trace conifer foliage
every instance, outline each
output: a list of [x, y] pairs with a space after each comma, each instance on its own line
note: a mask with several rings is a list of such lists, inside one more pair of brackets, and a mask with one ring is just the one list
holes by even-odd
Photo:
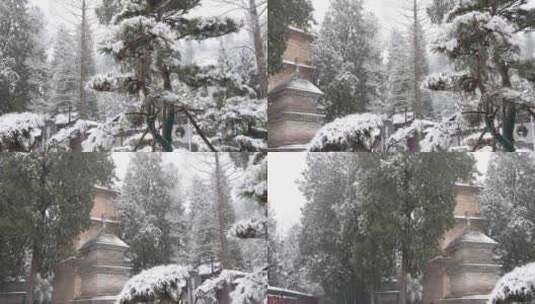
[[[142, 116], [145, 122], [146, 132], [151, 134], [163, 151], [173, 151], [173, 134], [177, 112], [183, 112], [195, 127], [197, 125], [191, 113], [191, 105], [187, 95], [179, 91], [173, 78], [179, 67], [180, 50], [176, 42], [185, 39], [203, 40], [209, 38], [222, 36], [236, 31], [238, 27], [235, 22], [229, 19], [220, 20], [215, 18], [193, 18], [186, 16], [190, 11], [200, 5], [200, 1], [196, 0], [180, 1], [150, 1], [122, 0], [119, 12], [111, 20], [113, 26], [109, 37], [102, 48], [104, 52], [111, 54], [123, 67], [130, 74], [120, 75], [111, 75], [96, 78], [89, 86], [98, 91], [120, 91], [137, 95], [140, 103], [140, 110], [138, 114]], [[205, 141], [210, 147], [211, 145], [205, 137]]]
[[455, 68], [455, 72], [436, 75], [429, 77], [425, 85], [430, 90], [458, 92], [464, 96], [463, 110], [480, 118], [485, 126], [482, 136], [489, 133], [502, 150], [511, 152], [516, 150], [514, 138], [515, 123], [520, 112], [531, 114], [530, 106], [534, 102], [532, 89], [525, 74], [533, 63], [522, 61], [520, 55], [520, 46], [516, 34], [520, 32], [532, 30], [535, 26], [535, 8], [529, 8], [526, 0], [508, 0], [494, 1], [474, 0], [472, 1], [463, 1], [452, 9], [446, 16], [442, 32], [433, 47], [434, 51], [446, 55]]

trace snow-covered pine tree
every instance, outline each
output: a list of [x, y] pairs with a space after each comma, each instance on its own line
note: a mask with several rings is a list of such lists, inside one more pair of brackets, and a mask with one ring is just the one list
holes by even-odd
[[406, 38], [400, 31], [393, 29], [390, 36], [390, 41], [388, 49], [388, 59], [386, 67], [387, 83], [387, 91], [385, 108], [383, 113], [387, 114], [402, 113], [408, 113], [410, 109], [410, 105], [409, 103], [411, 87], [410, 82], [411, 76], [410, 63], [408, 42]]
[[433, 109], [431, 97], [429, 93], [423, 91], [421, 87], [421, 83], [429, 73], [429, 66], [427, 58], [427, 52], [424, 29], [422, 24], [423, 20], [420, 14], [421, 7], [418, 0], [411, 0], [410, 19], [411, 24], [409, 28], [409, 33], [408, 35], [410, 42], [408, 43], [410, 52], [410, 65], [412, 70], [411, 77], [411, 107], [417, 119], [429, 118], [433, 116]]
[[132, 259], [134, 272], [139, 272], [145, 269], [158, 265], [170, 263], [174, 253], [175, 244], [180, 244], [179, 240], [173, 240], [171, 222], [168, 217], [173, 201], [173, 192], [175, 185], [172, 181], [177, 179], [169, 176], [163, 167], [161, 154], [153, 153], [138, 153], [133, 156], [125, 177], [119, 200], [119, 211], [121, 236], [130, 247], [128, 253]]
[[465, 96], [464, 106], [484, 120], [484, 129], [481, 139], [488, 132], [504, 151], [516, 151], [514, 139], [515, 122], [519, 111], [526, 111], [531, 115], [529, 105], [533, 103], [533, 94], [526, 90], [526, 75], [533, 65], [532, 61], [521, 61], [519, 43], [515, 36], [519, 32], [531, 30], [535, 27], [535, 8], [528, 8], [526, 0], [488, 1], [482, 0], [462, 1], [449, 13], [442, 31], [433, 48], [435, 51], [446, 55], [454, 66], [456, 72], [432, 76], [426, 81], [426, 87], [432, 90], [457, 92]]
[[46, 37], [46, 23], [44, 14], [40, 8], [36, 6], [28, 8], [28, 12], [32, 26], [32, 31], [30, 36], [32, 39], [34, 47], [34, 54], [28, 60], [28, 65], [31, 71], [30, 77], [28, 81], [30, 86], [34, 88], [31, 92], [31, 99], [26, 107], [32, 112], [42, 114], [47, 113], [50, 88], [49, 77], [50, 79], [49, 63], [47, 59], [48, 41]]
[[51, 77], [50, 81], [51, 91], [47, 106], [46, 113], [54, 115], [61, 113], [69, 114], [76, 111], [78, 98], [77, 89], [77, 82], [78, 76], [75, 69], [72, 68], [76, 65], [76, 53], [74, 37], [67, 27], [63, 24], [59, 24], [53, 49], [53, 58], [50, 64], [50, 69]]
[[[266, 99], [258, 99], [257, 90], [259, 82], [258, 74], [254, 62], [254, 56], [246, 50], [230, 54], [221, 42], [218, 60], [218, 64], [213, 72], [209, 70], [205, 78], [201, 77], [193, 80], [184, 80], [195, 90], [196, 98], [206, 111], [200, 115], [200, 121], [199, 125], [209, 138], [211, 142], [226, 151], [260, 151], [266, 149], [267, 131], [267, 120]], [[208, 95], [208, 99], [201, 97]]]
[[81, 3], [81, 7], [82, 15], [86, 15], [81, 21], [76, 30], [76, 70], [78, 77], [78, 88], [77, 90], [79, 98], [78, 107], [80, 114], [80, 118], [84, 119], [99, 120], [99, 113], [97, 95], [94, 91], [87, 89], [86, 84], [96, 73], [96, 67], [94, 49], [93, 33], [89, 21], [89, 5], [87, 4]]
[[523, 265], [535, 259], [535, 191], [532, 186], [535, 182], [535, 160], [530, 153], [498, 153], [492, 155], [481, 196], [482, 213], [485, 217], [489, 235], [498, 242], [497, 252], [504, 271], [509, 271], [518, 266]]
[[198, 177], [194, 177], [191, 186], [188, 196], [190, 204], [189, 221], [190, 219], [189, 249], [190, 263], [195, 267], [204, 264], [214, 264], [218, 262], [217, 249], [217, 222], [214, 210], [214, 202], [211, 194], [213, 190], [203, 180]]
[[235, 221], [234, 209], [232, 204], [231, 191], [228, 174], [228, 170], [232, 168], [232, 164], [222, 159], [222, 155], [218, 153], [213, 153], [213, 160], [211, 161], [212, 173], [210, 179], [210, 186], [213, 190], [214, 210], [217, 226], [217, 255], [223, 269], [231, 269], [239, 267], [241, 263], [241, 254], [236, 241], [228, 238], [228, 232]]
[[379, 79], [378, 75], [381, 64], [381, 56], [379, 48], [374, 39], [378, 30], [378, 23], [375, 17], [370, 13], [365, 12], [361, 0], [335, 0], [331, 2], [314, 47], [314, 64], [316, 68], [315, 77], [318, 85], [325, 94], [323, 100], [326, 110], [327, 119], [330, 120], [358, 112], [364, 112], [372, 100], [376, 99], [378, 93]]
[[258, 93], [259, 98], [265, 98], [267, 95], [268, 83], [268, 79], [266, 55], [266, 46], [264, 42], [264, 38], [267, 33], [267, 27], [266, 29], [265, 24], [267, 5], [267, 0], [215, 0], [225, 5], [230, 5], [237, 9], [245, 11], [245, 16], [247, 20], [247, 30], [249, 33], [250, 41], [248, 45], [253, 51], [259, 84]]
[[429, 17], [432, 23], [437, 24], [442, 24], [444, 21], [444, 19], [448, 14], [455, 6], [457, 1], [455, 0], [434, 0], [426, 9], [427, 14]]
[[[124, 75], [108, 75], [94, 78], [90, 86], [97, 91], [121, 91], [135, 94], [139, 97], [140, 105], [139, 113], [145, 120], [146, 133], [150, 133], [163, 151], [174, 151], [173, 138], [176, 112], [183, 112], [194, 126], [196, 126], [189, 102], [182, 93], [174, 90], [173, 80], [179, 70], [181, 49], [177, 48], [179, 41], [186, 39], [203, 40], [208, 38], [222, 36], [237, 30], [235, 22], [229, 19], [221, 20], [214, 18], [197, 18], [188, 16], [189, 12], [200, 5], [199, 1], [153, 1], [121, 0], [121, 9], [112, 19], [113, 26], [109, 38], [103, 43], [102, 51], [111, 54], [122, 66], [125, 71], [132, 71]], [[208, 146], [215, 150], [207, 140], [203, 138]], [[203, 132], [196, 128], [199, 133]]]
[[28, 11], [28, 0], [7, 0], [0, 3], [0, 52], [4, 58], [8, 58], [9, 62], [10, 70], [18, 75], [16, 82], [1, 82], [0, 93], [0, 114], [12, 112], [22, 112], [26, 109], [32, 98], [38, 92], [40, 88], [37, 83], [31, 80], [32, 74], [32, 70], [38, 68], [30, 66], [32, 62], [31, 58], [37, 58], [43, 55], [38, 53], [42, 50], [37, 47], [35, 37], [33, 33], [39, 32], [39, 23], [32, 24], [32, 19]]

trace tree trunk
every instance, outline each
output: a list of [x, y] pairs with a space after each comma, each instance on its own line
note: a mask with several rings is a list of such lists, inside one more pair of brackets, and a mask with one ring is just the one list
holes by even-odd
[[79, 88], [80, 92], [79, 115], [80, 119], [87, 119], [87, 109], [85, 88], [86, 60], [86, 41], [87, 19], [86, 12], [87, 8], [86, 4], [86, 0], [82, 0], [82, 9], [81, 7], [82, 18], [80, 30], [81, 41], [80, 46], [81, 47], [80, 54], [80, 79]]
[[[173, 135], [172, 133], [175, 122], [175, 106], [172, 104], [164, 102], [164, 117], [163, 134], [162, 132], [163, 138], [170, 145], [166, 145], [165, 152], [172, 152], [173, 150], [172, 144], [173, 140]], [[167, 67], [163, 67], [162, 72], [164, 83], [164, 89], [168, 91], [172, 91], [172, 88], [169, 71]]]
[[32, 252], [32, 256], [30, 270], [27, 280], [27, 295], [26, 299], [27, 299], [26, 303], [29, 304], [33, 304], [33, 297], [34, 283], [37, 270], [37, 265], [38, 263], [35, 248]]
[[260, 80], [260, 98], [267, 96], [268, 84], [268, 80], [266, 59], [264, 50], [258, 13], [256, 4], [256, 0], [249, 0], [249, 10], [250, 20], [253, 32], [254, 39], [255, 53], [257, 68]]
[[227, 262], [226, 256], [226, 241], [225, 234], [224, 211], [224, 195], [221, 183], [222, 179], [222, 172], [218, 153], [214, 153], [215, 161], [216, 202], [216, 209], [218, 221], [218, 234], [220, 246], [220, 254], [219, 258], [221, 263], [222, 268], [225, 269], [229, 266]]
[[406, 304], [407, 300], [407, 268], [406, 253], [402, 250], [401, 256], [402, 254], [401, 261], [402, 261], [400, 274], [399, 283], [400, 293], [399, 300], [399, 304]]
[[414, 20], [413, 27], [414, 25], [413, 34], [413, 42], [414, 54], [413, 58], [414, 70], [414, 80], [413, 87], [415, 96], [414, 105], [414, 114], [417, 119], [423, 119], [422, 100], [419, 85], [419, 81], [421, 77], [419, 64], [420, 60], [419, 55], [419, 50], [420, 44], [418, 32], [418, 7], [417, 0], [413, 0], [413, 16]]

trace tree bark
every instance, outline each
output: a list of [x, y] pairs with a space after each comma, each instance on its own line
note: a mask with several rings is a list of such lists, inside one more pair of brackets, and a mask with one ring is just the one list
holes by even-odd
[[413, 27], [414, 25], [413, 34], [413, 42], [414, 54], [413, 58], [414, 70], [414, 80], [413, 87], [415, 96], [414, 105], [414, 113], [416, 118], [421, 119], [423, 118], [423, 108], [419, 85], [419, 81], [421, 77], [420, 73], [419, 60], [420, 62], [419, 54], [419, 50], [420, 44], [418, 32], [418, 7], [417, 0], [413, 0], [413, 16], [414, 20]]
[[229, 267], [226, 257], [226, 245], [224, 215], [224, 195], [221, 183], [222, 179], [222, 171], [219, 157], [219, 153], [214, 153], [215, 161], [216, 202], [216, 209], [218, 221], [218, 234], [220, 246], [220, 260], [222, 268], [225, 269]]
[[266, 58], [264, 50], [258, 13], [256, 4], [256, 0], [249, 0], [249, 10], [250, 20], [253, 32], [255, 51], [255, 53], [257, 68], [260, 80], [260, 94], [260, 98], [267, 96], [268, 84], [268, 80]]
[[401, 261], [402, 259], [400, 275], [399, 284], [400, 291], [399, 304], [406, 304], [407, 294], [407, 268], [406, 253], [402, 250], [401, 254], [402, 256]]
[[27, 299], [26, 303], [29, 304], [33, 304], [33, 292], [35, 283], [35, 278], [37, 270], [37, 266], [38, 262], [37, 260], [36, 249], [32, 250], [32, 256], [30, 270], [27, 280], [28, 280], [27, 285], [27, 295], [26, 299]]
[[80, 53], [80, 79], [79, 88], [80, 92], [79, 115], [80, 119], [87, 119], [87, 109], [85, 88], [86, 66], [86, 41], [87, 19], [86, 12], [87, 8], [86, 4], [86, 0], [82, 0], [82, 9], [81, 7], [82, 19], [80, 29], [81, 42], [80, 45], [81, 48]]

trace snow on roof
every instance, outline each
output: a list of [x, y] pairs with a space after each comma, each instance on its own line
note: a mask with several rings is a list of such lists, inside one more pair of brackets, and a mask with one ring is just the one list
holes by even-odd
[[99, 233], [97, 236], [85, 242], [80, 249], [81, 250], [96, 245], [106, 245], [116, 247], [128, 248], [128, 245], [116, 236], [117, 235], [106, 233]]
[[162, 265], [143, 271], [129, 280], [123, 288], [116, 303], [120, 304], [137, 303], [139, 298], [146, 302], [157, 299], [161, 296], [171, 297], [174, 301], [178, 301], [182, 297], [183, 289], [187, 286], [187, 282], [190, 277], [191, 267], [176, 265]]
[[290, 78], [271, 90], [270, 95], [276, 94], [281, 92], [285, 90], [291, 90], [298, 91], [320, 96], [325, 94], [321, 90], [308, 80], [304, 79], [297, 74], [296, 74]]
[[518, 302], [530, 303], [533, 301], [535, 293], [535, 263], [529, 263], [529, 264], [522, 266], [516, 268], [499, 279], [490, 295], [490, 298], [487, 304], [494, 304]]
[[497, 242], [480, 231], [476, 229], [473, 229], [469, 228], [461, 235], [451, 242], [448, 248], [452, 248], [457, 246], [462, 243], [483, 244], [495, 245], [498, 243]]
[[334, 149], [340, 151], [357, 151], [365, 150], [372, 151], [376, 143], [380, 138], [383, 125], [383, 119], [378, 115], [367, 113], [362, 114], [354, 114], [337, 119], [321, 128], [317, 133], [310, 143], [308, 150], [315, 152], [324, 151]]

